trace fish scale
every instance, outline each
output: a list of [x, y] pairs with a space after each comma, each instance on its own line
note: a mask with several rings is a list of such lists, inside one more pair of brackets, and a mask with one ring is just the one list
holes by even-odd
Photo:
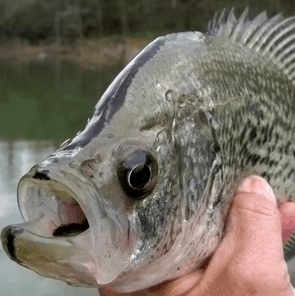
[[[122, 70], [97, 103], [92, 118], [88, 120], [85, 128], [46, 159], [33, 167], [20, 181], [18, 188], [18, 201], [25, 223], [5, 227], [1, 234], [3, 248], [12, 260], [42, 275], [64, 281], [71, 285], [83, 285], [100, 288], [108, 285], [118, 292], [132, 292], [183, 276], [204, 266], [215, 251], [224, 234], [224, 227], [234, 194], [241, 180], [254, 173], [266, 178], [274, 190], [279, 206], [285, 201], [294, 201], [295, 183], [295, 103], [295, 17], [285, 18], [280, 14], [268, 19], [265, 12], [249, 21], [247, 8], [237, 21], [232, 9], [226, 19], [224, 11], [209, 24], [207, 33], [191, 32], [172, 34], [158, 38], [151, 43]], [[284, 245], [285, 260], [291, 259], [295, 254], [295, 233]], [[67, 205], [62, 211], [61, 205]]]

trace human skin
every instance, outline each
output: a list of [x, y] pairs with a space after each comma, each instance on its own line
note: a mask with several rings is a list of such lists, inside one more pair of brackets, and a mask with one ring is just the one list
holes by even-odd
[[282, 241], [289, 238], [295, 225], [295, 203], [285, 203], [278, 209], [275, 197], [269, 184], [262, 177], [252, 176], [244, 180], [237, 190], [229, 215], [224, 237], [205, 270], [199, 270], [177, 280], [164, 283], [140, 292], [120, 294], [105, 288], [99, 291], [102, 296], [137, 296], [141, 295], [154, 296], [168, 295], [173, 296], [186, 296], [245, 295], [283, 296], [295, 295], [294, 289], [291, 285], [286, 263], [283, 259], [283, 250]]

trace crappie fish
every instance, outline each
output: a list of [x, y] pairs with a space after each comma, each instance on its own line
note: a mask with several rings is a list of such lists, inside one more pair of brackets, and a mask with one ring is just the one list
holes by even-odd
[[[295, 17], [285, 18], [280, 14], [268, 19], [265, 12], [249, 21], [247, 9], [237, 21], [232, 10], [226, 20], [224, 12], [210, 23], [207, 33], [191, 32], [172, 34], [157, 38], [138, 54], [114, 80], [95, 107], [94, 113], [84, 129], [45, 160], [37, 164], [20, 180], [18, 188], [18, 205], [26, 223], [4, 227], [1, 237], [4, 250], [12, 260], [44, 276], [62, 280], [72, 285], [82, 285], [92, 287], [112, 286], [118, 292], [136, 291], [182, 276], [202, 267], [214, 252], [223, 235], [226, 218], [237, 186], [244, 177], [254, 174], [264, 176], [274, 189], [279, 202], [294, 199], [295, 182]], [[293, 257], [295, 237], [294, 235], [284, 247], [286, 259]]]

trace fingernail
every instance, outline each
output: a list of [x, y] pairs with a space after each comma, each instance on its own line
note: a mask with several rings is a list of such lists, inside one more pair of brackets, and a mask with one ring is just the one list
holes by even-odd
[[238, 192], [243, 192], [259, 194], [264, 196], [269, 199], [269, 200], [275, 204], [276, 204], [276, 200], [275, 196], [271, 187], [266, 180], [261, 177], [257, 176], [250, 176], [245, 179], [238, 188]]

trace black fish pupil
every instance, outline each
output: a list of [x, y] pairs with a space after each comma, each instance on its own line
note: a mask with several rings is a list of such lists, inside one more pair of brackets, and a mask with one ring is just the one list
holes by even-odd
[[148, 182], [149, 183], [151, 176], [151, 172], [149, 166], [144, 164], [145, 165], [141, 164], [142, 165], [138, 165], [130, 172], [129, 179], [129, 183], [131, 187], [137, 190], [140, 190], [147, 186]]

